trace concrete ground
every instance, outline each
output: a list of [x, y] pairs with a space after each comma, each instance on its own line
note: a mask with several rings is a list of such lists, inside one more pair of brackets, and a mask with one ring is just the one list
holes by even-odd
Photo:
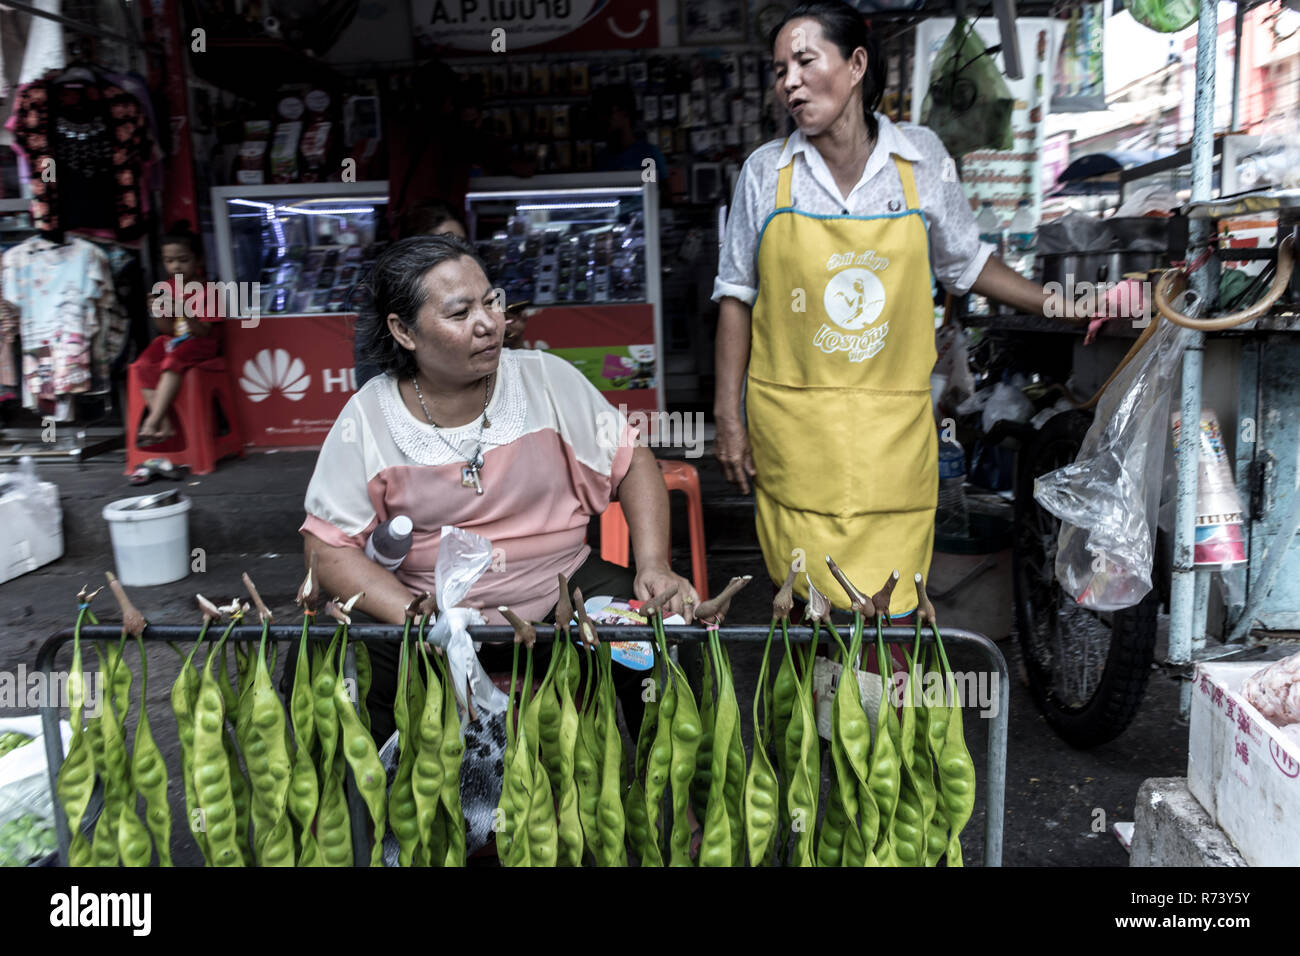
[[[1133, 819], [1135, 798], [1143, 779], [1186, 774], [1188, 728], [1177, 719], [1177, 686], [1160, 672], [1154, 672], [1140, 712], [1131, 727], [1114, 742], [1086, 752], [1071, 749], [1056, 737], [1035, 708], [1019, 675], [1019, 653], [1014, 637], [1000, 644], [1012, 674], [1003, 861], [1008, 866], [1127, 866], [1129, 857], [1110, 831], [1114, 822]], [[196, 592], [223, 601], [242, 591], [240, 573], [247, 570], [281, 622], [296, 621], [291, 600], [303, 573], [299, 535], [303, 497], [315, 460], [314, 453], [280, 452], [224, 462], [216, 473], [180, 485], [193, 502], [190, 547], [201, 549], [202, 569], [176, 584], [131, 590], [132, 598], [152, 623], [199, 624], [192, 597]], [[74, 622], [76, 593], [83, 584], [98, 585], [113, 565], [102, 507], [113, 499], [172, 487], [163, 481], [138, 490], [125, 484], [121, 452], [77, 464], [42, 465], [41, 477], [60, 486], [66, 555], [60, 560], [0, 586], [0, 672], [32, 667], [43, 640]], [[751, 502], [729, 493], [711, 456], [696, 460], [704, 489], [710, 585], [715, 592], [733, 575], [754, 574], [756, 580], [735, 604], [729, 623], [768, 623], [771, 592], [754, 539]], [[168, 761], [173, 806], [180, 821], [183, 797], [178, 776], [178, 747], [167, 692], [178, 671], [178, 655], [164, 646], [150, 648], [148, 710], [151, 726]], [[965, 858], [971, 866], [983, 860], [984, 758], [989, 722], [967, 710], [965, 724], [968, 745], [976, 761], [981, 790], [974, 814], [963, 835]], [[731, 653], [746, 739], [750, 740], [750, 708], [762, 651], [741, 646]], [[674, 521], [675, 567], [689, 574], [685, 527], [677, 501]], [[197, 853], [179, 826], [173, 844], [177, 863], [198, 863]], [[956, 650], [950, 660], [955, 670], [979, 668], [975, 656]], [[107, 591], [94, 604], [108, 622], [117, 618]], [[70, 650], [58, 658], [66, 666]]]

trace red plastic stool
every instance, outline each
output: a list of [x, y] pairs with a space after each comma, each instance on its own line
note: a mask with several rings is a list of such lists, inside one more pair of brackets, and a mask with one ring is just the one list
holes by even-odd
[[[129, 475], [147, 459], [164, 455], [175, 464], [187, 465], [196, 476], [212, 473], [218, 460], [231, 455], [245, 457], [246, 453], [235, 410], [234, 395], [224, 359], [219, 357], [198, 364], [185, 372], [171, 411], [178, 425], [178, 434], [164, 442], [140, 448], [136, 443], [139, 423], [147, 408], [134, 366], [129, 367], [127, 383], [127, 450], [125, 474]], [[214, 400], [218, 402], [229, 427], [227, 435], [217, 435], [217, 421], [213, 409]]]
[[[687, 497], [693, 584], [701, 601], [708, 599], [708, 582], [701, 494], [697, 468], [684, 462], [660, 460], [659, 463], [668, 491], [682, 491]], [[618, 502], [612, 502], [601, 517], [601, 558], [626, 568], [629, 563], [629, 534], [622, 508]]]

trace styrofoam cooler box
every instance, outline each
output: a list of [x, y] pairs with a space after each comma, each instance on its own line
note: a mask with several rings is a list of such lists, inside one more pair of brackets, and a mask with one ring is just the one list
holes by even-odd
[[1252, 866], [1300, 866], [1300, 743], [1268, 720], [1240, 694], [1243, 682], [1268, 662], [1197, 664], [1192, 691], [1188, 776], [1190, 790]]
[[0, 582], [8, 581], [60, 558], [64, 550], [58, 487], [51, 482], [39, 482], [35, 502], [14, 490], [0, 497]]

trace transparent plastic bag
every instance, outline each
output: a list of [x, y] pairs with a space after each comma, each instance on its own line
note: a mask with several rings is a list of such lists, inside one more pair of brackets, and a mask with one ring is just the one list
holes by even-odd
[[1249, 677], [1244, 683], [1242, 692], [1246, 699], [1277, 727], [1300, 724], [1300, 652], [1269, 664]]
[[[480, 576], [492, 565], [492, 546], [489, 539], [453, 526], [442, 526], [435, 572], [435, 588], [440, 614], [425, 639], [445, 651], [460, 714], [460, 735], [465, 746], [460, 783], [461, 808], [467, 828], [467, 853], [473, 854], [491, 840], [494, 816], [500, 797], [500, 768], [506, 744], [505, 715], [508, 697], [494, 685], [479, 661], [467, 629], [470, 625], [485, 623], [478, 610], [459, 606]], [[379, 757], [387, 772], [389, 789], [394, 781], [399, 753], [398, 735], [395, 731], [379, 750]], [[399, 854], [396, 838], [389, 831], [384, 842], [385, 866], [397, 866]], [[474, 719], [469, 719], [471, 702]]]
[[1176, 33], [1191, 25], [1198, 18], [1199, 8], [1195, 0], [1130, 0], [1127, 7], [1130, 13], [1137, 22], [1155, 31], [1163, 33]]
[[[1036, 479], [1034, 497], [1044, 509], [1062, 520], [1054, 569], [1059, 583], [1080, 605], [1098, 611], [1112, 611], [1136, 605], [1150, 590], [1155, 535], [1169, 436], [1169, 413], [1179, 361], [1193, 331], [1163, 321], [1153, 336], [1104, 393], [1075, 462]], [[1187, 304], [1193, 297], [1185, 292], [1176, 307], [1188, 315], [1197, 310]]]
[[1005, 382], [1001, 382], [996, 385], [982, 411], [982, 430], [988, 434], [998, 422], [1004, 420], [1020, 423], [1028, 421], [1034, 414], [1034, 404], [1026, 397], [1021, 389]]
[[957, 157], [978, 149], [1009, 150], [1015, 147], [1011, 122], [1014, 99], [993, 57], [988, 54], [984, 43], [969, 20], [959, 18], [941, 47], [932, 68], [931, 79], [922, 108], [921, 123], [934, 131], [952, 156]]
[[1064, 254], [1107, 250], [1113, 243], [1113, 235], [1107, 222], [1082, 212], [1070, 212], [1058, 219], [1039, 226], [1036, 255]]
[[[440, 614], [428, 636], [429, 642], [444, 649], [455, 685], [454, 689], [463, 718], [471, 701], [476, 714], [505, 713], [507, 698], [492, 682], [479, 662], [467, 630], [469, 625], [485, 623], [482, 615], [476, 610], [459, 606], [476, 581], [492, 564], [492, 545], [486, 538], [453, 526], [442, 526], [435, 572], [435, 586]], [[466, 722], [462, 719], [462, 737]]]
[[[54, 829], [54, 812], [51, 798], [41, 718], [37, 716], [0, 718], [0, 734], [14, 732], [33, 738], [30, 742], [12, 750], [0, 757], [0, 866], [23, 866], [54, 851], [57, 847]], [[60, 721], [60, 732], [65, 753], [71, 737], [71, 725], [66, 721]]]
[[1276, 188], [1300, 188], [1300, 125], [1293, 117], [1280, 117], [1267, 122], [1258, 136], [1258, 146], [1238, 161], [1238, 176], [1241, 187], [1247, 189], [1271, 187]]
[[944, 383], [938, 397], [939, 403], [949, 406], [959, 405], [975, 392], [975, 383], [970, 368], [966, 334], [959, 322], [953, 321], [936, 331], [936, 362], [933, 375], [943, 376]]

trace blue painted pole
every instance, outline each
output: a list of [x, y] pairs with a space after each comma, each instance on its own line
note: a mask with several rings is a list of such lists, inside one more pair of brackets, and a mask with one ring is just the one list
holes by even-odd
[[[1176, 454], [1177, 481], [1169, 653], [1170, 663], [1190, 667], [1196, 615], [1196, 573], [1194, 569], [1194, 541], [1198, 479], [1200, 414], [1202, 402], [1202, 367], [1204, 334], [1197, 332], [1190, 340], [1183, 358], [1181, 400], [1182, 437]], [[1195, 108], [1192, 148], [1192, 201], [1212, 199], [1214, 120], [1218, 0], [1200, 0], [1197, 38]], [[1211, 220], [1197, 218], [1190, 223], [1188, 260], [1204, 249], [1214, 233]], [[1189, 285], [1202, 301], [1209, 302], [1213, 272], [1208, 265], [1192, 274]], [[1191, 674], [1186, 672], [1180, 690], [1180, 715], [1186, 718], [1190, 710]]]

